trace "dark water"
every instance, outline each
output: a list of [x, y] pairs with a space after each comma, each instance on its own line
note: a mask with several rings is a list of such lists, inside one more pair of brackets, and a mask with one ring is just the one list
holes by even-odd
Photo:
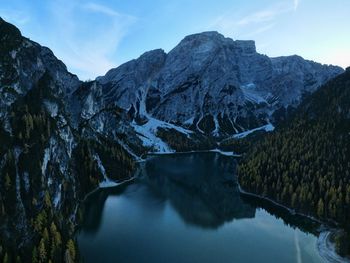
[[322, 262], [316, 247], [317, 238], [315, 235], [318, 225], [304, 218], [290, 215], [285, 211], [263, 202], [239, 195], [235, 174], [235, 160], [215, 153], [172, 155], [152, 157], [146, 162], [142, 164], [141, 177], [132, 183], [112, 189], [101, 190], [90, 197], [83, 207], [84, 221], [77, 237], [79, 246], [84, 262], [162, 262], [166, 263], [199, 262]]

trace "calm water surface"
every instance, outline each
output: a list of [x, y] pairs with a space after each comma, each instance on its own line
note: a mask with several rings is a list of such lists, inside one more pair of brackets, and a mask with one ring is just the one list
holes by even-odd
[[117, 188], [102, 190], [92, 195], [83, 206], [83, 223], [77, 237], [79, 246], [84, 262], [160, 262], [165, 263], [202, 262], [323, 262], [316, 248], [318, 224], [301, 217], [290, 215], [285, 211], [258, 200], [241, 196], [238, 191], [237, 179], [234, 175], [235, 165], [234, 159], [214, 153], [190, 154], [158, 156], [151, 157], [142, 164], [141, 175], [135, 182]]

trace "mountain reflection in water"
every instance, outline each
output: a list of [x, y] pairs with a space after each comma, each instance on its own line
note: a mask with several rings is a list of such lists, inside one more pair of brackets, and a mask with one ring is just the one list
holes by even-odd
[[135, 180], [114, 188], [102, 189], [90, 195], [81, 207], [82, 223], [77, 235], [78, 245], [84, 262], [192, 262], [261, 262], [262, 258], [267, 262], [322, 262], [316, 247], [318, 223], [298, 215], [292, 215], [287, 211], [266, 201], [240, 194], [237, 179], [235, 175], [236, 159], [215, 153], [197, 153], [195, 154], [183, 154], [151, 156], [146, 161], [141, 163]]

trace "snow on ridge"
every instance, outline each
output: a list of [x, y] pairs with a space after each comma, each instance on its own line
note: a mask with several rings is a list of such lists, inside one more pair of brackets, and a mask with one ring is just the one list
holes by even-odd
[[53, 118], [57, 116], [58, 114], [58, 107], [57, 103], [49, 101], [50, 100], [46, 100], [45, 99], [44, 104], [47, 110], [50, 114], [51, 117]]
[[42, 172], [42, 174], [44, 177], [46, 170], [50, 155], [50, 148], [46, 148], [44, 151], [44, 156], [41, 168]]
[[140, 89], [138, 98], [140, 103], [139, 110], [139, 114], [144, 117], [148, 120], [145, 124], [139, 125], [134, 121], [130, 124], [138, 134], [138, 137], [141, 139], [143, 146], [155, 148], [157, 152], [174, 152], [170, 146], [156, 135], [158, 128], [173, 129], [179, 132], [185, 134], [188, 138], [193, 132], [189, 130], [167, 122], [159, 120], [150, 116], [147, 111], [146, 106], [146, 98], [148, 91], [148, 89], [144, 87], [143, 89]]
[[10, 54], [13, 60], [14, 59], [15, 59], [17, 55], [17, 50], [12, 50], [10, 53]]
[[217, 117], [217, 115], [214, 115], [213, 117], [215, 125], [215, 130], [212, 132], [213, 136], [219, 136], [219, 131], [220, 127]]
[[162, 152], [169, 152], [173, 151], [165, 142], [155, 135], [159, 126], [158, 120], [154, 119], [151, 118], [146, 124], [142, 125], [137, 125], [134, 121], [132, 124], [133, 127], [138, 134], [138, 137], [142, 140], [143, 146], [156, 148], [157, 151]]
[[93, 156], [94, 158], [97, 162], [99, 168], [105, 180], [99, 183], [99, 188], [106, 188], [115, 187], [123, 184], [134, 179], [133, 177], [129, 179], [120, 182], [116, 182], [108, 178], [104, 167], [98, 154], [94, 154]]
[[134, 157], [134, 159], [138, 161], [139, 160], [141, 160], [141, 158], [132, 151], [128, 145], [121, 140], [117, 138], [116, 139], [116, 140], [130, 155]]
[[101, 173], [103, 176], [105, 181], [108, 181], [109, 179], [106, 174], [105, 168], [104, 167], [98, 154], [95, 153], [93, 156], [94, 159], [97, 163], [98, 167], [101, 172]]
[[200, 122], [203, 118], [203, 115], [202, 115], [197, 122], [196, 125], [197, 130], [203, 134], [205, 134], [205, 132], [198, 127], [200, 126], [198, 126]]
[[233, 152], [222, 151], [222, 150], [215, 148], [217, 149], [213, 149], [209, 151], [211, 152], [218, 153], [225, 156], [237, 157], [241, 157], [242, 156]]
[[150, 117], [147, 119], [149, 119], [146, 125], [149, 125], [149, 127], [156, 128], [163, 128], [174, 129], [188, 136], [194, 132], [190, 130], [189, 130], [173, 124], [166, 122]]
[[103, 181], [99, 183], [99, 188], [104, 188], [117, 186], [118, 184], [112, 180], [108, 178], [104, 167], [100, 158], [98, 154], [95, 153], [93, 156], [94, 159], [96, 160], [98, 167], [102, 174], [104, 178], [104, 180]]
[[192, 125], [194, 121], [194, 117], [189, 118], [188, 120], [184, 121], [184, 123], [182, 124], [187, 125]]
[[149, 152], [148, 155], [176, 155], [181, 154], [198, 153], [217, 153], [225, 156], [236, 157], [240, 157], [242, 156], [233, 152], [231, 152], [223, 151], [217, 148], [209, 150], [198, 150], [186, 151], [180, 152], [182, 151], [176, 152]]
[[67, 126], [65, 127], [60, 129], [59, 135], [62, 140], [63, 140], [66, 145], [67, 151], [67, 153], [69, 157], [70, 159], [71, 157], [75, 142], [74, 141], [74, 137], [72, 132], [69, 126]]
[[270, 132], [274, 130], [276, 128], [270, 123], [265, 125], [264, 125], [260, 127], [255, 128], [250, 130], [245, 131], [241, 133], [233, 135], [232, 138], [239, 139], [244, 138], [252, 133], [257, 131], [264, 130], [267, 132]]
[[99, 184], [99, 188], [109, 188], [119, 186], [131, 181], [135, 179], [135, 177], [131, 177], [131, 178], [124, 180], [120, 182], [115, 182], [110, 180], [109, 182], [104, 181]]
[[88, 119], [92, 117], [95, 113], [96, 109], [95, 110], [94, 99], [91, 93], [90, 93], [86, 99], [86, 102], [85, 100], [84, 105], [81, 113], [81, 117], [84, 119]]
[[250, 83], [246, 85], [243, 85], [240, 87], [246, 99], [247, 100], [254, 103], [258, 104], [263, 103], [267, 103], [266, 99], [262, 96], [261, 92], [258, 91], [254, 88], [256, 88], [255, 84], [251, 83]]
[[59, 184], [58, 190], [56, 195], [55, 196], [53, 202], [56, 209], [60, 203], [61, 199], [62, 184]]
[[118, 185], [116, 182], [109, 180], [111, 181], [103, 181], [99, 183], [99, 188], [105, 188], [114, 187]]
[[165, 142], [156, 135], [158, 130], [158, 128], [173, 129], [189, 137], [190, 137], [190, 134], [193, 134], [193, 131], [184, 128], [164, 121], [159, 120], [149, 116], [147, 116], [148, 122], [142, 125], [139, 125], [134, 122], [131, 124], [139, 136], [138, 136], [142, 141], [144, 146], [149, 147], [155, 147], [156, 151], [161, 152], [174, 152], [174, 150]]

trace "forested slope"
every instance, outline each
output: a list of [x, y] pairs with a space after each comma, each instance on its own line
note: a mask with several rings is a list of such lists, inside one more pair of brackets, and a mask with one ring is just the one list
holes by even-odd
[[[334, 220], [346, 228], [350, 229], [350, 68], [345, 73], [333, 79], [304, 101], [291, 121], [275, 132], [268, 135], [253, 147], [239, 165], [239, 178], [241, 185], [244, 190], [260, 194], [270, 198], [304, 213], [326, 220]], [[344, 252], [349, 249], [348, 243], [338, 242], [338, 249]]]

